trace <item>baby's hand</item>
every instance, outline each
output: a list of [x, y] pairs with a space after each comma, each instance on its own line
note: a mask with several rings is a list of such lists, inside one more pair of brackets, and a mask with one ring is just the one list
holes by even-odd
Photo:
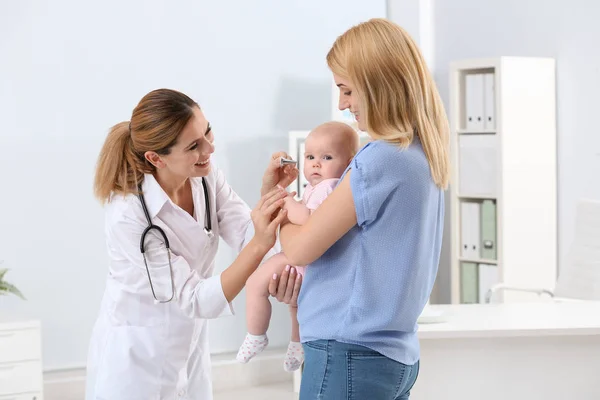
[[303, 202], [294, 198], [294, 194], [284, 197], [284, 204], [281, 208], [287, 211], [287, 216], [288, 220], [294, 224], [299, 225], [303, 225], [306, 221], [310, 213], [310, 212]]
[[294, 195], [290, 193], [284, 198], [284, 202], [283, 209], [287, 209], [289, 212], [289, 209], [291, 202], [296, 203], [296, 200], [294, 199]]

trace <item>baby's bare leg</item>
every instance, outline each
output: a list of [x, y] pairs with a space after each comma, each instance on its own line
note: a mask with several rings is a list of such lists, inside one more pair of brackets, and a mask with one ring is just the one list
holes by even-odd
[[284, 268], [289, 264], [287, 259], [283, 253], [278, 253], [263, 263], [251, 276], [248, 280], [246, 285], [247, 295], [246, 303], [247, 305], [247, 322], [248, 332], [253, 335], [261, 335], [266, 333], [270, 322], [272, 308], [269, 299], [268, 285], [274, 274], [280, 275]]
[[289, 306], [290, 313], [292, 325], [291, 334], [291, 341], [294, 342], [300, 342], [299, 325], [297, 318], [297, 306]]
[[238, 351], [236, 358], [240, 363], [247, 363], [255, 356], [264, 350], [268, 344], [268, 339], [266, 335], [271, 316], [271, 305], [269, 298], [268, 286], [273, 274], [280, 274], [289, 262], [283, 253], [279, 253], [269, 259], [256, 270], [248, 280], [246, 285], [247, 297], [247, 324], [248, 332], [243, 342]]

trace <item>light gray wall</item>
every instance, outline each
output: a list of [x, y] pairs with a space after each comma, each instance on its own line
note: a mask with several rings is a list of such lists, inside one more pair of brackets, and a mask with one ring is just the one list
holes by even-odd
[[[0, 260], [13, 269], [6, 278], [18, 285], [29, 299], [25, 302], [9, 297], [0, 299], [0, 313], [41, 319], [43, 330], [43, 353], [45, 369], [85, 365], [89, 337], [102, 294], [107, 265], [104, 243], [102, 207], [91, 197], [95, 161], [110, 125], [129, 118], [134, 105], [147, 92], [160, 86], [183, 90], [201, 103], [215, 130], [217, 151], [215, 158], [236, 190], [252, 206], [257, 201], [261, 175], [268, 156], [275, 150], [287, 149], [287, 131], [294, 129], [308, 129], [330, 117], [330, 75], [325, 63], [326, 52], [337, 36], [354, 24], [369, 18], [385, 16], [385, 1], [338, 0], [252, 1], [106, 1], [93, 3], [70, 0], [53, 1], [29, 0], [0, 3], [0, 184]], [[236, 351], [245, 333], [245, 304], [243, 295], [234, 301], [238, 316], [211, 323], [211, 352]], [[277, 304], [270, 332], [272, 346], [286, 345], [289, 335], [288, 309]], [[236, 256], [223, 244], [217, 259], [217, 270], [223, 270]]]
[[[434, 6], [435, 54], [434, 74], [445, 103], [448, 108], [448, 66], [451, 61], [466, 58], [506, 56], [531, 56], [554, 57], [557, 62], [558, 184], [559, 270], [565, 268], [565, 257], [573, 238], [576, 201], [583, 197], [600, 199], [600, 136], [598, 132], [598, 111], [600, 107], [598, 92], [600, 85], [600, 26], [597, 22], [600, 11], [600, 2], [593, 0], [575, 0], [568, 3], [557, 0], [483, 0], [437, 0]], [[439, 302], [448, 302], [450, 298], [449, 287], [449, 247], [445, 245], [438, 280]]]

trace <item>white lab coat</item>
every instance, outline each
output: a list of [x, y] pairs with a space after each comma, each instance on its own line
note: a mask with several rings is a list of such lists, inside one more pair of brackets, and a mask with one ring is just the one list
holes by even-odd
[[[210, 357], [206, 320], [233, 314], [233, 309], [224, 296], [219, 275], [213, 276], [214, 262], [220, 235], [234, 250], [239, 251], [253, 232], [249, 207], [228, 185], [222, 173], [214, 165], [207, 179], [214, 237], [210, 240], [204, 232], [205, 217], [205, 204], [201, 178], [191, 179], [195, 219], [171, 201], [152, 175], [146, 175], [142, 187], [152, 222], [164, 229], [171, 247], [175, 298], [170, 303], [155, 304], [140, 248], [140, 237], [147, 224], [139, 199], [134, 195], [114, 197], [106, 208], [106, 237], [110, 262], [105, 291], [90, 343], [87, 368], [86, 400], [157, 400], [170, 399], [211, 400], [212, 396]], [[153, 233], [146, 236], [146, 256], [156, 295], [160, 300], [171, 296], [170, 274], [163, 242], [158, 233]]]

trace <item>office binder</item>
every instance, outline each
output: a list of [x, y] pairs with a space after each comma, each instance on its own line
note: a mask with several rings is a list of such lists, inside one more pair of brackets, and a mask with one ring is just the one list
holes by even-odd
[[496, 196], [497, 192], [497, 167], [498, 163], [497, 152], [497, 138], [495, 134], [462, 134], [459, 138], [459, 172], [460, 170], [459, 188], [460, 194], [464, 196], [474, 195], [483, 196]]
[[460, 266], [460, 280], [461, 284], [460, 291], [460, 301], [464, 304], [474, 304], [479, 302], [478, 273], [478, 268], [476, 263], [466, 262], [462, 262]]
[[497, 256], [496, 234], [496, 208], [495, 201], [491, 200], [483, 200], [481, 206], [481, 236], [480, 248], [481, 258], [491, 260], [496, 260]]
[[469, 217], [470, 213], [469, 208], [469, 202], [461, 202], [460, 207], [460, 216], [461, 214], [460, 222], [461, 234], [460, 238], [461, 252], [461, 258], [470, 258], [471, 252], [471, 246], [472, 241], [470, 231]]
[[471, 241], [471, 248], [470, 259], [477, 259], [481, 258], [480, 245], [481, 207], [479, 202], [469, 202], [470, 208], [469, 215], [470, 221]]
[[461, 203], [461, 254], [463, 258], [471, 260], [480, 259], [480, 206], [479, 202], [465, 201]]
[[491, 131], [495, 130], [495, 123], [496, 125], [495, 116], [495, 73], [486, 73], [483, 80], [484, 98], [484, 130]]
[[465, 76], [465, 98], [467, 115], [466, 116], [466, 129], [470, 131], [480, 131], [484, 129], [484, 78], [483, 74], [469, 74]]
[[478, 276], [479, 302], [484, 304], [486, 294], [495, 284], [499, 283], [499, 279], [498, 268], [496, 265], [481, 263], [483, 264], [478, 264]]

